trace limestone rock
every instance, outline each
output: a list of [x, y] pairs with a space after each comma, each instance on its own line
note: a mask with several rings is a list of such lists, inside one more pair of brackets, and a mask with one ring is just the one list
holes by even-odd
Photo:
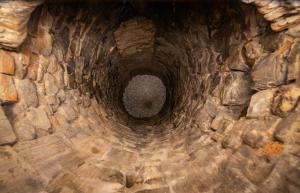
[[19, 102], [24, 104], [27, 107], [36, 107], [39, 105], [39, 101], [37, 95], [37, 90], [35, 85], [31, 80], [27, 79], [19, 80], [20, 79], [15, 79], [15, 83], [19, 98]]
[[12, 77], [8, 75], [2, 74], [0, 74], [0, 103], [12, 102], [16, 102], [18, 101], [18, 97], [17, 93]]
[[256, 62], [252, 70], [251, 76], [252, 78], [253, 83], [252, 88], [256, 90], [261, 90], [270, 88], [282, 85], [286, 82], [287, 72], [287, 64], [283, 58], [279, 55], [277, 53], [273, 53], [261, 58], [257, 61]]
[[227, 75], [225, 75], [224, 86], [223, 90], [222, 91], [222, 104], [225, 105], [242, 105], [246, 104], [249, 100], [250, 96], [250, 82], [247, 76], [242, 72], [232, 72]]
[[16, 141], [16, 136], [9, 121], [6, 116], [1, 106], [0, 107], [0, 145], [13, 143], [14, 142]]
[[274, 95], [276, 90], [272, 89], [268, 89], [270, 90], [266, 90], [258, 92], [253, 95], [252, 95], [250, 103], [248, 109], [247, 113], [247, 117], [251, 118], [255, 118], [267, 116], [271, 115], [271, 107]]
[[15, 72], [15, 66], [14, 59], [11, 55], [7, 53], [3, 50], [0, 49], [0, 73], [11, 75], [13, 75]]

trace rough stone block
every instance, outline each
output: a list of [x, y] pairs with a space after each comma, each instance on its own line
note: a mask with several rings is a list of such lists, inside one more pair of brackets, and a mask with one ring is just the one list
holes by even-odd
[[70, 143], [63, 134], [57, 134], [51, 135], [40, 138], [36, 140], [23, 142], [18, 143], [14, 148], [14, 149], [22, 159], [28, 163], [32, 168], [41, 174], [43, 181], [49, 182], [54, 176], [58, 175], [60, 171], [66, 170], [78, 165], [82, 161], [77, 156], [75, 151], [72, 147]]
[[226, 75], [225, 74], [224, 86], [222, 92], [222, 104], [225, 105], [242, 105], [246, 104], [249, 100], [251, 91], [250, 88], [250, 81], [246, 74], [242, 72], [232, 72]]
[[10, 102], [17, 102], [18, 98], [17, 92], [12, 78], [11, 76], [3, 74], [0, 74], [0, 103], [3, 102], [3, 103]]
[[35, 85], [31, 80], [27, 79], [19, 80], [20, 79], [15, 79], [15, 83], [18, 94], [19, 102], [24, 104], [27, 107], [37, 107], [39, 103], [37, 95], [37, 90]]
[[7, 146], [3, 146], [5, 147], [0, 147], [0, 192], [3, 193], [38, 193], [42, 190], [44, 185], [38, 174], [29, 167], [23, 160], [19, 158], [15, 151], [11, 148]]
[[267, 116], [271, 115], [271, 108], [272, 102], [275, 92], [275, 90], [274, 89], [271, 89], [267, 90], [261, 91], [253, 95], [252, 95], [251, 99], [247, 112], [247, 117], [251, 118], [255, 118]]
[[0, 108], [0, 145], [13, 143], [14, 142], [16, 141], [16, 136], [14, 132], [10, 123], [1, 107]]
[[252, 88], [256, 90], [262, 90], [279, 86], [285, 83], [286, 82], [287, 72], [287, 64], [284, 60], [282, 56], [276, 53], [272, 54], [270, 54], [257, 60], [252, 70], [251, 76], [253, 81]]
[[13, 75], [15, 71], [15, 67], [14, 58], [9, 54], [2, 50], [0, 50], [0, 73], [6, 74]]

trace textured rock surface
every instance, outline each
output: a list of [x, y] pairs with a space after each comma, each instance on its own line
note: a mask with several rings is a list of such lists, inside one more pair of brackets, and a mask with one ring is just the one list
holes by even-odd
[[0, 35], [1, 33], [0, 43], [3, 47], [16, 48], [20, 46], [23, 42], [27, 36], [27, 23], [33, 10], [40, 4], [44, 1], [41, 0], [27, 1], [20, 0], [16, 0], [18, 1], [4, 1], [0, 2], [1, 9], [0, 12], [1, 23], [0, 21], [1, 30]]
[[[300, 189], [299, 180], [300, 149], [299, 132], [300, 118], [299, 63], [300, 59], [298, 29], [299, 6], [298, 1], [242, 0], [247, 3], [211, 1], [190, 3], [174, 1], [165, 3], [128, 1], [121, 3], [102, 3], [91, 0], [79, 5], [63, 3], [58, 5], [49, 1], [35, 10], [29, 20], [30, 14], [40, 1], [18, 1], [0, 1], [0, 45], [6, 49], [0, 49], [0, 96], [1, 101], [0, 114], [0, 193], [162, 193], [261, 193], [298, 193]], [[156, 75], [162, 80], [166, 89], [164, 106], [160, 112], [147, 120], [135, 119], [127, 113], [122, 100], [124, 89], [131, 78], [141, 74]], [[156, 94], [159, 87], [151, 90]]]
[[11, 76], [3, 74], [0, 74], [0, 103], [13, 102], [17, 102], [18, 98], [17, 92], [14, 84], [13, 79]]
[[0, 145], [7, 144], [15, 142], [16, 138], [16, 137], [13, 130], [11, 125], [4, 112], [2, 109], [2, 107], [0, 107]]

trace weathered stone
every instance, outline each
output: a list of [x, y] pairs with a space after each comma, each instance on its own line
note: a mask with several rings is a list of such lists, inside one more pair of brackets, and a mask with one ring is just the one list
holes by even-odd
[[66, 99], [65, 91], [62, 89], [60, 89], [56, 96], [57, 96], [58, 100], [59, 98], [60, 103], [63, 103]]
[[51, 55], [49, 58], [49, 65], [47, 69], [47, 72], [53, 75], [54, 74], [57, 72], [59, 63], [58, 62], [55, 55]]
[[42, 10], [42, 11], [39, 22], [38, 23], [37, 33], [37, 37], [35, 40], [35, 46], [36, 52], [41, 54], [45, 56], [49, 56], [50, 55], [52, 51], [53, 39], [49, 31], [51, 27], [53, 22], [53, 18], [49, 12], [48, 11], [46, 7]]
[[46, 96], [47, 102], [47, 104], [51, 107], [52, 111], [52, 112], [56, 112], [60, 104], [60, 100], [58, 99], [56, 95], [52, 95], [50, 96]]
[[262, 119], [257, 120], [251, 119], [247, 120], [241, 129], [243, 129], [244, 130], [242, 138], [243, 138], [244, 143], [254, 148], [256, 148], [260, 147], [269, 141], [272, 141], [272, 137], [276, 127], [280, 120], [278, 117], [272, 116], [274, 117], [267, 117], [262, 120]]
[[242, 72], [230, 72], [229, 74], [225, 75], [224, 82], [224, 86], [222, 92], [222, 104], [225, 105], [242, 105], [246, 104], [249, 100], [251, 91], [250, 88], [250, 81], [248, 76]]
[[14, 124], [14, 130], [16, 134], [18, 141], [26, 141], [35, 139], [37, 136], [35, 128], [29, 120], [20, 120], [20, 121]]
[[295, 84], [291, 84], [293, 85], [284, 86], [282, 87], [275, 93], [272, 106], [272, 112], [277, 115], [280, 116], [287, 116], [287, 114], [294, 110], [298, 104], [300, 99], [300, 87], [299, 87]]
[[11, 55], [7, 53], [3, 50], [0, 49], [0, 73], [11, 75], [13, 75], [15, 72], [15, 66], [14, 59]]
[[27, 71], [26, 78], [28, 78], [35, 81], [37, 78], [38, 71], [39, 67], [39, 56], [35, 54], [32, 54], [30, 57], [30, 63], [27, 68]]
[[0, 17], [3, 18], [1, 23], [0, 42], [1, 46], [7, 47], [10, 48], [16, 48], [20, 46], [23, 42], [27, 36], [27, 23], [33, 10], [44, 1], [40, 0], [32, 1], [25, 1], [19, 0], [17, 1], [1, 1], [0, 4], [1, 9], [0, 12]]
[[49, 63], [49, 62], [48, 58], [47, 58], [42, 55], [40, 55], [39, 58], [39, 65], [37, 75], [37, 81], [40, 82], [43, 80], [44, 76], [45, 72], [46, 73]]
[[242, 44], [233, 44], [235, 45], [231, 45], [229, 51], [229, 57], [226, 61], [228, 66], [231, 70], [248, 71], [249, 69], [248, 65], [247, 64], [243, 55], [243, 49], [244, 45]]
[[252, 78], [253, 83], [252, 88], [256, 90], [261, 90], [270, 88], [278, 86], [283, 84], [286, 82], [287, 74], [287, 64], [283, 58], [279, 55], [277, 53], [273, 53], [261, 58], [257, 61], [256, 62], [252, 70], [251, 76]]
[[35, 171], [27, 166], [27, 162], [25, 162], [19, 158], [16, 152], [11, 148], [7, 146], [0, 146], [0, 175], [1, 189], [0, 189], [2, 193], [21, 193], [25, 192], [29, 193], [37, 193], [43, 189], [44, 189], [43, 181], [40, 178], [39, 174]]
[[17, 93], [12, 77], [8, 75], [2, 74], [0, 74], [0, 103], [12, 102], [16, 102], [18, 101], [18, 97]]
[[30, 59], [31, 53], [28, 47], [24, 47], [26, 48], [22, 49], [22, 52], [18, 53], [13, 52], [13, 55], [15, 63], [15, 77], [19, 79], [23, 79], [26, 75], [27, 71], [27, 67], [28, 67], [30, 63]]
[[120, 53], [123, 57], [125, 57], [142, 52], [153, 52], [155, 28], [153, 22], [144, 18], [135, 18], [122, 23], [120, 27], [115, 31], [114, 35], [118, 49]]
[[23, 104], [27, 107], [36, 107], [39, 105], [39, 101], [37, 95], [37, 90], [35, 85], [31, 80], [27, 79], [19, 80], [20, 79], [15, 79], [15, 83], [18, 94], [19, 100], [19, 102]]
[[250, 103], [248, 109], [247, 113], [247, 117], [251, 118], [255, 118], [268, 116], [271, 115], [271, 107], [274, 95], [276, 90], [274, 89], [268, 89], [270, 90], [266, 90], [258, 92], [253, 95], [252, 95]]
[[257, 39], [253, 39], [255, 40], [250, 41], [244, 45], [245, 51], [245, 55], [248, 61], [252, 64], [254, 64], [255, 61], [260, 57], [264, 55], [266, 55], [266, 54], [262, 47], [259, 43]]
[[296, 80], [298, 78], [299, 81], [300, 77], [300, 69], [299, 65], [300, 61], [300, 41], [296, 41], [291, 48], [291, 50], [288, 56], [287, 55], [288, 67], [288, 74], [287, 79], [290, 81]]
[[16, 136], [9, 121], [6, 116], [0, 105], [0, 145], [13, 143], [14, 142], [16, 141]]
[[44, 76], [44, 80], [46, 93], [49, 97], [50, 96], [56, 95], [59, 90], [58, 86], [57, 85], [55, 77], [48, 73], [47, 72]]
[[41, 105], [39, 108], [31, 108], [26, 114], [26, 119], [32, 121], [33, 126], [35, 127], [37, 132], [42, 131], [46, 134], [46, 133], [50, 131], [51, 125], [51, 124], [47, 115], [45, 111]]
[[14, 146], [14, 149], [23, 160], [27, 162], [28, 165], [36, 171], [38, 171], [40, 175], [40, 179], [47, 183], [51, 180], [57, 175], [61, 172], [62, 169], [70, 169], [74, 167], [78, 166], [78, 164], [82, 163], [80, 159], [76, 154], [76, 152], [70, 146], [70, 142], [66, 139], [64, 135], [60, 134], [55, 134], [48, 136], [44, 137], [34, 140], [21, 142]]
[[300, 122], [300, 118], [299, 114], [295, 112], [296, 113], [292, 113], [287, 117], [282, 119], [282, 121], [278, 124], [274, 133], [274, 137], [279, 141], [285, 143], [292, 144], [297, 143], [298, 140], [299, 142], [300, 137], [299, 131], [298, 133], [297, 130], [299, 127]]
[[224, 131], [229, 125], [230, 124], [234, 122], [234, 118], [230, 115], [224, 112], [219, 112], [214, 119], [211, 124], [211, 128], [216, 131]]
[[75, 120], [78, 116], [76, 112], [72, 106], [68, 104], [62, 104], [58, 109], [57, 113], [61, 114], [62, 115], [66, 118], [66, 120], [70, 122]]

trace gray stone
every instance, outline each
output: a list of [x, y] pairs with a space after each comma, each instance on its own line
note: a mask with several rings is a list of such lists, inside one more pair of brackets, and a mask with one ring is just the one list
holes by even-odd
[[16, 136], [9, 121], [6, 116], [1, 106], [0, 107], [0, 145], [6, 144], [10, 144], [15, 142], [16, 140]]
[[251, 92], [250, 87], [250, 82], [249, 78], [245, 73], [241, 72], [230, 72], [229, 74], [225, 74], [224, 81], [224, 86], [222, 92], [222, 104], [225, 105], [243, 105], [247, 103], [249, 101]]
[[15, 83], [18, 94], [19, 100], [19, 102], [23, 104], [27, 107], [36, 107], [39, 105], [39, 101], [37, 95], [37, 90], [35, 85], [31, 80], [27, 79], [19, 80], [20, 79], [15, 79]]

